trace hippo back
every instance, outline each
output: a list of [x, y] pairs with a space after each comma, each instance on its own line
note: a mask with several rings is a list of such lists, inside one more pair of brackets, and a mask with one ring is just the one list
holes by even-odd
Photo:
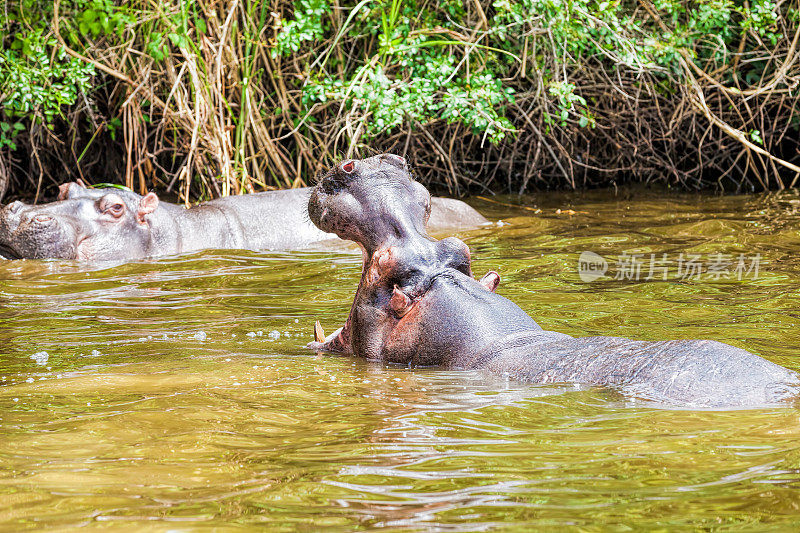
[[499, 340], [482, 358], [486, 369], [523, 381], [537, 383], [572, 382], [617, 387], [634, 396], [663, 403], [695, 407], [755, 407], [772, 405], [797, 395], [800, 379], [796, 373], [740, 348], [709, 340], [677, 340], [652, 342], [602, 336], [574, 338], [559, 333], [545, 331]]

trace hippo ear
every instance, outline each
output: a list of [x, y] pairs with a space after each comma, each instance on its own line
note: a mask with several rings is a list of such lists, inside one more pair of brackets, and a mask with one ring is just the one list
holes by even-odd
[[145, 223], [145, 216], [155, 211], [159, 204], [159, 200], [158, 196], [154, 192], [150, 192], [140, 200], [139, 206], [137, 214], [137, 219], [139, 223]]
[[59, 190], [59, 193], [57, 199], [59, 202], [68, 198], [69, 188], [71, 184], [72, 183], [65, 183], [58, 186]]
[[76, 195], [80, 195], [78, 189], [82, 191], [86, 189], [86, 186], [82, 179], [78, 178], [75, 182], [70, 182], [59, 185], [59, 194], [57, 200], [61, 201], [67, 199], [74, 197]]
[[495, 292], [500, 282], [500, 277], [498, 273], [494, 271], [489, 271], [480, 279], [479, 283], [487, 290], [491, 292]]

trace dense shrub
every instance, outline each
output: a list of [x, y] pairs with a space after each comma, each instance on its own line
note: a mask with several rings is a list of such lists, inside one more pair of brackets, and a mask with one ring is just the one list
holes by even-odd
[[337, 2], [325, 0], [119, 2], [107, 0], [16, 0], [0, 11], [0, 195], [10, 181], [16, 195], [79, 177], [91, 182], [120, 182], [136, 188], [176, 189], [185, 200], [273, 187], [297, 186], [338, 158], [388, 150], [409, 155], [425, 183], [455, 194], [483, 190], [522, 192], [533, 188], [606, 185], [628, 180], [657, 181], [686, 187], [769, 188], [794, 184], [800, 164], [796, 86], [800, 82], [798, 0], [604, 0], [384, 1]]

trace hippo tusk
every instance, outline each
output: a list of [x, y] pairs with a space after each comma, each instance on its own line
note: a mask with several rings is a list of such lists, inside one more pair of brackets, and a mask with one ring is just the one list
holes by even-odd
[[323, 329], [319, 321], [316, 321], [314, 327], [314, 332], [315, 342], [321, 343], [325, 343], [325, 334]]

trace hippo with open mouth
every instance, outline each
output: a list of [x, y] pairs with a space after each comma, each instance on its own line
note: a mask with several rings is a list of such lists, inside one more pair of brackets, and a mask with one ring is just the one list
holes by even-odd
[[[130, 260], [207, 249], [296, 249], [337, 236], [319, 230], [307, 219], [306, 210], [311, 188], [273, 191], [216, 199], [189, 209], [162, 201], [152, 192], [143, 196], [126, 189], [110, 188], [91, 189], [78, 182], [60, 185], [59, 201], [33, 206], [14, 201], [0, 211], [0, 258], [15, 259], [74, 259], [87, 261]], [[472, 229], [489, 223], [483, 216], [462, 201], [435, 197], [430, 225], [432, 231], [451, 229]]]
[[710, 340], [681, 340], [650, 342], [603, 336], [578, 338], [543, 329], [514, 303], [495, 293], [500, 277], [491, 271], [478, 281], [472, 276], [468, 246], [456, 238], [432, 239], [424, 229], [430, 210], [430, 197], [425, 187], [411, 179], [402, 157], [386, 154], [377, 161], [346, 160], [329, 171], [314, 189], [307, 207], [311, 220], [322, 230], [359, 243], [364, 255], [362, 276], [345, 326], [327, 338], [317, 322], [312, 350], [353, 354], [371, 360], [411, 365], [438, 366], [450, 369], [481, 369], [528, 383], [571, 382], [619, 388], [632, 395], [664, 403], [683, 406], [725, 408], [776, 405], [799, 394], [800, 375], [739, 348]]

